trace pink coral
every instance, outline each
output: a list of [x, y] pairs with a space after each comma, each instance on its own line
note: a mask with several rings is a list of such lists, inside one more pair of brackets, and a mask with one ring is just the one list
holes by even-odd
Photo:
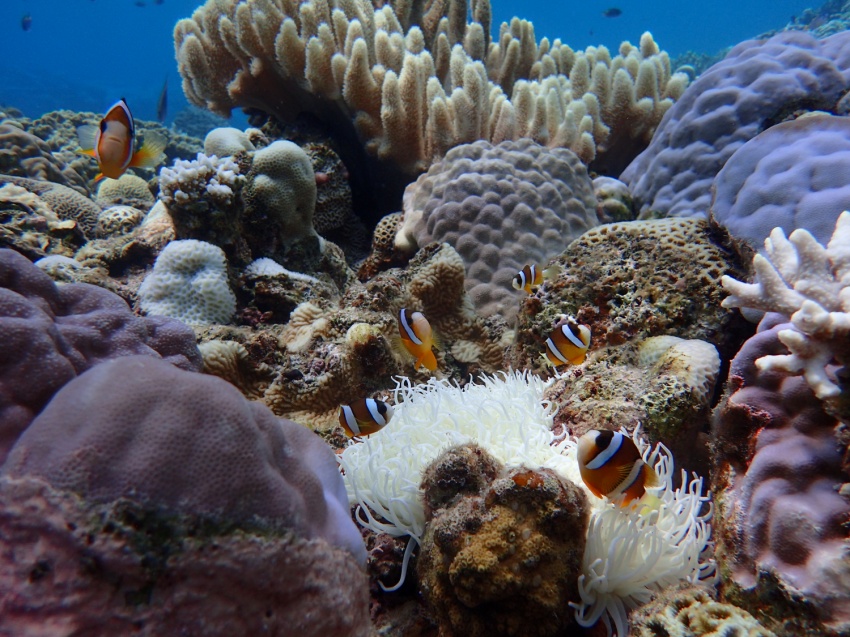
[[[732, 601], [762, 612], [765, 598], [786, 600], [769, 613], [786, 621], [800, 633], [816, 629], [823, 635], [850, 622], [850, 597], [846, 583], [850, 577], [850, 563], [845, 554], [848, 535], [845, 525], [850, 517], [850, 503], [837, 489], [847, 478], [843, 471], [834, 430], [837, 422], [825, 412], [803, 378], [779, 371], [759, 370], [754, 361], [766, 355], [784, 354], [786, 350], [777, 335], [789, 325], [783, 324], [764, 328], [745, 343], [731, 365], [726, 398], [715, 412], [714, 439], [718, 466], [717, 499], [718, 561], [731, 578], [724, 592]], [[809, 600], [800, 606], [800, 597]]]

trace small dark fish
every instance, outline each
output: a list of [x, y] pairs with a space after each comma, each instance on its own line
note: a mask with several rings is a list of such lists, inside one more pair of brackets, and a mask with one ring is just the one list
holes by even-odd
[[622, 15], [622, 10], [616, 7], [612, 7], [607, 9], [602, 12], [602, 15], [607, 18], [613, 18]]
[[142, 0], [138, 0], [133, 4], [138, 7], [145, 7], [147, 3]]
[[167, 76], [158, 99], [157, 106], [157, 119], [161, 124], [165, 121], [167, 113], [167, 103], [168, 81]]
[[157, 5], [162, 5], [164, 2], [164, 0], [154, 0], [154, 4]]
[[26, 32], [30, 30], [32, 25], [32, 16], [29, 14], [25, 14], [21, 20], [21, 26], [22, 30]]

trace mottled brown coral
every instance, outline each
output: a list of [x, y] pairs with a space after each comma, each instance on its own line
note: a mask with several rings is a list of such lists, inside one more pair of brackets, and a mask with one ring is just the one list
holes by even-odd
[[59, 219], [52, 209], [37, 195], [24, 188], [11, 183], [0, 184], [0, 247], [11, 247], [33, 260], [53, 254], [71, 257], [75, 250], [86, 240], [75, 221]]
[[98, 216], [102, 210], [86, 196], [73, 189], [63, 185], [51, 182], [19, 177], [0, 175], [0, 184], [11, 183], [23, 188], [36, 195], [62, 220], [72, 220], [76, 223], [79, 230], [87, 237], [91, 238], [95, 236]]
[[719, 306], [725, 294], [720, 284], [721, 275], [730, 274], [739, 278], [745, 277], [745, 270], [727, 244], [726, 235], [712, 230], [703, 220], [666, 219], [608, 224], [592, 229], [575, 241], [555, 261], [562, 266], [561, 276], [525, 299], [520, 309], [517, 342], [511, 358], [514, 367], [532, 366], [542, 370], [540, 358], [544, 344], [561, 314], [572, 315], [592, 329], [591, 350], [649, 336], [668, 335], [704, 340], [715, 345], [723, 357], [729, 357], [738, 346], [743, 322], [739, 315]]
[[48, 181], [72, 188], [84, 196], [89, 194], [85, 181], [73, 168], [54, 156], [46, 143], [36, 136], [10, 124], [0, 124], [0, 173], [42, 181]]
[[[440, 634], [448, 636], [483, 637], [502, 635], [537, 637], [560, 635], [573, 624], [572, 613], [564, 611], [564, 600], [578, 599], [577, 578], [580, 573], [588, 518], [588, 503], [582, 490], [549, 470], [503, 469], [494, 480], [490, 470], [499, 464], [483, 450], [469, 445], [450, 450], [431, 465], [422, 484], [426, 500], [433, 503], [417, 566], [422, 593], [429, 610], [440, 626]], [[446, 488], [458, 483], [458, 498], [446, 499]], [[428, 496], [433, 483], [442, 492], [436, 497]], [[459, 479], [465, 466], [469, 480]], [[445, 507], [433, 508], [443, 502]]]
[[748, 612], [732, 605], [716, 601], [704, 587], [697, 588], [688, 587], [671, 590], [630, 614], [630, 628], [634, 637], [777, 637], [774, 633], [766, 628]]

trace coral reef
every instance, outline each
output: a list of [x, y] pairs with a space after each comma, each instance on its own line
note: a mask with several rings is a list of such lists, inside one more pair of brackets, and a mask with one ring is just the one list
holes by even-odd
[[646, 149], [623, 172], [619, 178], [629, 185], [639, 211], [643, 215], [657, 214], [680, 217], [705, 216], [709, 208], [712, 181], [728, 159], [746, 142], [798, 110], [831, 110], [850, 85], [850, 72], [846, 63], [850, 48], [850, 34], [843, 32], [820, 41], [803, 32], [784, 32], [765, 41], [751, 40], [739, 44], [730, 51], [726, 58], [701, 75], [676, 102]]
[[186, 369], [199, 370], [201, 362], [192, 331], [179, 322], [163, 318], [138, 318], [123, 300], [110, 292], [94, 286], [83, 284], [55, 285], [49, 276], [15, 251], [0, 249], [0, 328], [4, 346], [0, 355], [0, 453], [3, 457], [19, 435], [62, 386], [97, 363], [117, 357], [140, 354], [162, 359]]
[[79, 193], [85, 195], [89, 194], [85, 180], [73, 168], [54, 156], [46, 143], [36, 136], [11, 124], [0, 124], [0, 174], [28, 178], [39, 181], [48, 181], [72, 188]]
[[117, 179], [105, 178], [100, 182], [95, 199], [96, 203], [102, 207], [107, 207], [111, 205], [125, 205], [135, 207], [146, 213], [156, 203], [147, 181], [131, 173], [126, 173]]
[[[780, 371], [802, 375], [819, 399], [831, 399], [835, 406], [847, 403], [845, 374], [831, 375], [826, 369], [834, 360], [844, 366], [850, 362], [850, 298], [847, 291], [850, 286], [850, 212], [844, 211], [837, 219], [831, 239], [825, 248], [807, 230], [797, 229], [787, 239], [781, 228], [775, 228], [765, 242], [765, 255], [756, 255], [753, 260], [756, 281], [748, 284], [728, 276], [723, 277], [722, 286], [731, 295], [723, 301], [723, 307], [752, 309], [779, 313], [790, 320], [791, 327], [782, 331], [778, 337], [791, 353], [768, 356], [758, 361], [759, 368], [768, 371]], [[850, 414], [845, 405], [843, 413], [846, 419]]]
[[630, 619], [631, 634], [636, 637], [777, 637], [774, 633], [768, 630], [749, 613], [732, 605], [716, 601], [705, 588], [686, 587], [674, 589], [640, 608], [633, 613]]
[[850, 168], [850, 122], [847, 118], [821, 114], [809, 114], [794, 120], [772, 126], [743, 145], [730, 157], [715, 179], [710, 213], [711, 219], [726, 228], [732, 237], [759, 249], [774, 227], [778, 227], [788, 234], [799, 227], [806, 230], [824, 245], [832, 234], [838, 214], [850, 207], [850, 190], [844, 177]]
[[86, 241], [75, 220], [60, 219], [48, 204], [39, 196], [20, 186], [10, 183], [5, 183], [0, 186], [0, 248], [12, 248], [32, 259], [38, 259], [51, 254], [71, 256], [77, 247]]
[[55, 491], [41, 481], [0, 479], [0, 630], [6, 634], [23, 635], [63, 634], [160, 636], [165, 635], [204, 635], [208, 637], [296, 633], [303, 637], [367, 637], [372, 634], [368, 609], [368, 586], [362, 570], [347, 552], [316, 539], [308, 540], [289, 534], [256, 534], [212, 527], [195, 519], [163, 514], [124, 500], [104, 505], [92, 505], [69, 493]]
[[405, 190], [402, 216], [396, 238], [396, 247], [408, 253], [433, 241], [449, 243], [459, 252], [467, 268], [466, 286], [476, 308], [483, 317], [501, 313], [509, 322], [515, 315], [519, 295], [510, 285], [516, 273], [529, 263], [541, 265], [560, 252], [570, 241], [597, 224], [596, 202], [586, 168], [574, 153], [566, 149], [549, 149], [527, 139], [508, 141], [494, 146], [485, 141], [455, 147]]
[[153, 268], [147, 275], [138, 290], [139, 307], [145, 314], [172, 317], [190, 325], [205, 325], [215, 323], [228, 323], [236, 310], [236, 298], [229, 285], [226, 259], [223, 251], [215, 245], [195, 240], [177, 240], [169, 243], [158, 256]]
[[545, 341], [562, 314], [572, 315], [592, 329], [591, 350], [651, 336], [670, 335], [707, 341], [715, 346], [723, 358], [732, 355], [741, 341], [735, 326], [744, 322], [736, 314], [720, 307], [724, 294], [719, 280], [725, 274], [743, 277], [745, 271], [727, 245], [728, 238], [698, 219], [665, 219], [604, 225], [591, 229], [570, 245], [555, 261], [563, 267], [557, 280], [548, 282], [535, 294], [525, 299], [520, 308], [516, 342], [509, 358], [515, 368], [528, 367], [539, 370], [544, 366], [540, 358]]
[[87, 238], [92, 238], [96, 236], [97, 219], [102, 209], [88, 198], [71, 188], [51, 182], [19, 177], [0, 175], [0, 185], [9, 183], [25, 189], [35, 195], [51, 209], [58, 219], [75, 222], [78, 230]]
[[850, 559], [847, 555], [848, 534], [846, 525], [850, 511], [850, 502], [837, 488], [849, 478], [843, 470], [835, 432], [837, 421], [826, 413], [804, 379], [780, 369], [760, 366], [756, 362], [763, 357], [781, 355], [787, 351], [780, 338], [788, 324], [773, 325], [769, 314], [759, 333], [748, 340], [731, 363], [725, 396], [715, 413], [713, 434], [717, 466], [715, 483], [717, 555], [724, 581], [723, 596], [763, 619], [767, 627], [784, 636], [807, 634], [830, 635], [846, 634], [850, 612]]
[[485, 1], [472, 3], [472, 24], [465, 24], [469, 5], [463, 1], [431, 3], [427, 17], [410, 10], [411, 5], [373, 7], [367, 0], [329, 3], [310, 0], [290, 6], [269, 2], [209, 1], [175, 26], [175, 47], [184, 90], [190, 101], [225, 116], [235, 107], [254, 108], [289, 122], [305, 111], [322, 121], [349, 150], [363, 159], [342, 158], [353, 171], [368, 172], [368, 156], [386, 161], [385, 167], [413, 176], [455, 145], [483, 139], [493, 142], [528, 137], [548, 146], [570, 147], [586, 162], [595, 159], [615, 173], [646, 144], [658, 122], [687, 84], [687, 76], [671, 73], [669, 59], [646, 32], [637, 47], [623, 42], [616, 56], [603, 46], [576, 52], [559, 41], [536, 41], [531, 23], [516, 18], [500, 27], [498, 41], [490, 41], [490, 5]]
[[[560, 634], [573, 624], [572, 616], [562, 612], [563, 600], [578, 598], [577, 582], [584, 550], [588, 513], [587, 499], [582, 489], [549, 470], [532, 471], [521, 467], [507, 471], [484, 450], [474, 444], [448, 449], [425, 470], [422, 483], [423, 497], [431, 504], [427, 529], [416, 568], [425, 602], [439, 624], [441, 633], [477, 637], [498, 634], [541, 637]], [[451, 485], [461, 486], [461, 492], [451, 493]], [[486, 475], [495, 469], [498, 476]]]
[[138, 226], [142, 221], [145, 215], [143, 211], [133, 207], [125, 205], [116, 205], [105, 208], [98, 216], [96, 231], [97, 237], [106, 237], [116, 235], [123, 235], [128, 233]]

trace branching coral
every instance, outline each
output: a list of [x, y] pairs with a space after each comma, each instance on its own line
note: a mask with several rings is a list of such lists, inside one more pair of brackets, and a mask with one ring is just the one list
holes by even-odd
[[434, 3], [427, 15], [415, 16], [412, 2], [375, 9], [369, 0], [248, 1], [211, 0], [175, 26], [175, 47], [184, 90], [190, 101], [224, 115], [237, 106], [257, 108], [286, 121], [309, 110], [345, 136], [355, 133], [371, 155], [390, 160], [408, 174], [422, 171], [436, 157], [457, 144], [483, 139], [495, 142], [527, 136], [547, 145], [570, 147], [587, 161], [605, 149], [621, 164], [645, 145], [664, 113], [684, 90], [688, 77], [671, 73], [669, 58], [659, 50], [649, 34], [642, 35], [639, 48], [625, 42], [615, 57], [604, 46], [577, 53], [559, 41], [536, 41], [531, 23], [517, 19], [501, 26], [499, 42], [490, 42], [490, 2], [473, 2], [473, 23], [466, 24], [468, 6], [464, 0]]
[[781, 228], [775, 228], [765, 242], [765, 255], [754, 256], [755, 283], [747, 284], [725, 275], [722, 280], [723, 287], [731, 295], [722, 302], [723, 307], [749, 308], [779, 313], [789, 317], [794, 329], [781, 330], [779, 340], [790, 350], [790, 354], [764, 356], [757, 361], [758, 369], [783, 371], [795, 374], [802, 374], [819, 399], [835, 398], [842, 392], [841, 387], [827, 374], [826, 366], [835, 360], [844, 365], [850, 362], [850, 212], [845, 211], [838, 217], [833, 235], [826, 248], [818, 243], [808, 231], [797, 228], [787, 239]]
[[[366, 527], [398, 537], [409, 535], [419, 544], [425, 531], [426, 518], [419, 485], [424, 468], [449, 446], [475, 442], [508, 467], [548, 468], [578, 485], [583, 485], [577, 465], [575, 441], [569, 437], [558, 443], [551, 429], [554, 407], [542, 398], [547, 383], [527, 372], [514, 372], [481, 379], [462, 388], [433, 378], [425, 385], [414, 385], [407, 379], [400, 379], [394, 392], [396, 406], [393, 420], [383, 429], [362, 442], [352, 443], [339, 457], [350, 500], [358, 504], [357, 519]], [[654, 466], [662, 481], [653, 491], [659, 505], [644, 515], [589, 494], [593, 511], [584, 559], [584, 574], [578, 583], [582, 599], [575, 603], [578, 622], [589, 625], [602, 618], [607, 625], [614, 624], [620, 637], [626, 637], [626, 611], [649, 599], [653, 593], [682, 580], [695, 582], [714, 577], [714, 565], [711, 553], [708, 498], [702, 491], [702, 478], [683, 475], [683, 487], [673, 489], [673, 457], [662, 445], [649, 449], [635, 431], [634, 436], [647, 462]]]

